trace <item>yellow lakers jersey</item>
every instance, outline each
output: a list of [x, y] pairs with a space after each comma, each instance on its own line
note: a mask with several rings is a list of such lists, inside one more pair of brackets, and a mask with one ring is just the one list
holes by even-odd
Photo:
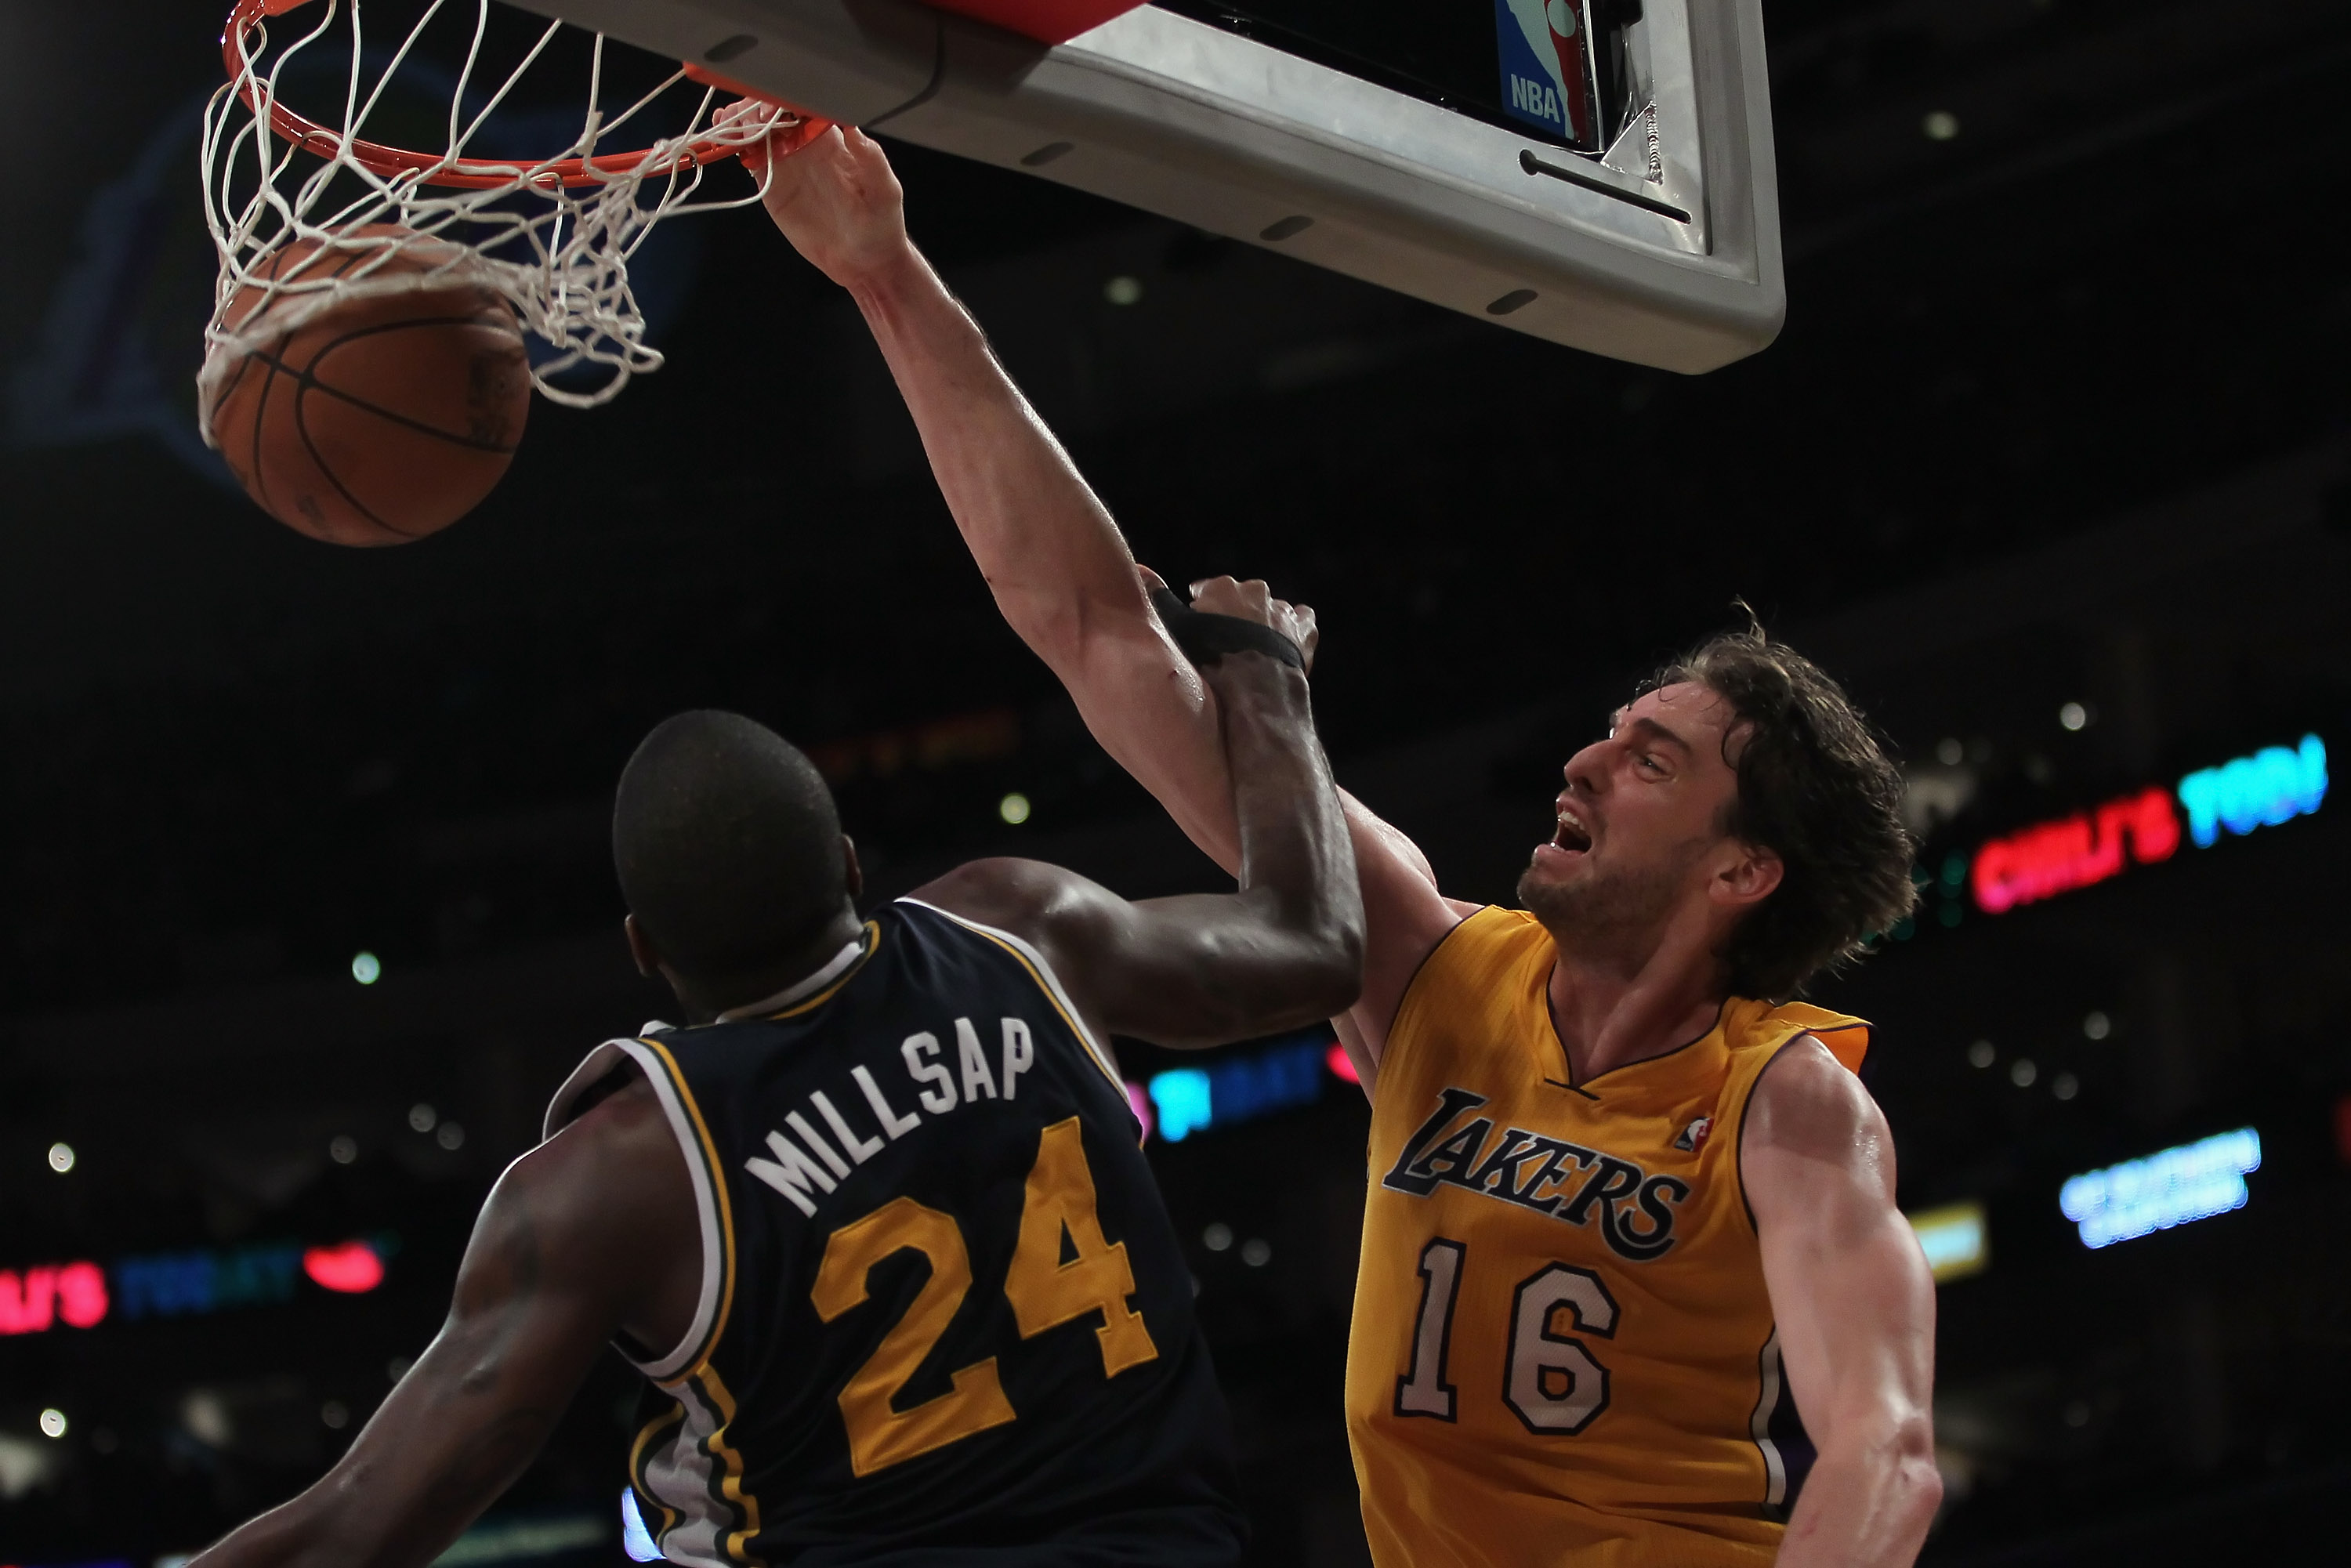
[[1739, 1174], [1741, 1121], [1757, 1076], [1782, 1045], [1809, 1031], [1854, 1069], [1866, 1045], [1866, 1024], [1808, 1007], [1730, 998], [1708, 1035], [1676, 1051], [1573, 1083], [1546, 1003], [1555, 945], [1530, 914], [1489, 907], [1449, 933], [1414, 979], [1386, 1039], [1373, 1109], [1367, 1204], [1348, 1366], [1348, 1419], [1369, 1542], [1381, 1568], [1703, 1567], [1770, 1563], [1808, 1451], [1786, 1396], [1757, 1237]]

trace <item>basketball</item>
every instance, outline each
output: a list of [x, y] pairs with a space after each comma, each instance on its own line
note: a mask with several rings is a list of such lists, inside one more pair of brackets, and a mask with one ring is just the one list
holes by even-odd
[[[527, 420], [531, 382], [524, 338], [513, 309], [493, 289], [463, 279], [425, 277], [452, 252], [419, 240], [368, 273], [369, 287], [312, 313], [301, 309], [308, 297], [290, 293], [272, 301], [258, 284], [243, 287], [223, 319], [231, 331], [244, 331], [257, 310], [284, 316], [288, 329], [248, 347], [233, 364], [207, 368], [208, 421], [214, 443], [252, 499], [278, 521], [317, 540], [350, 546], [394, 545], [418, 539], [453, 524], [482, 501], [507, 470]], [[266, 277], [325, 278], [364, 268], [381, 251], [362, 248], [317, 258], [317, 241], [287, 246], [261, 272]], [[357, 233], [399, 237], [408, 231], [379, 224]]]

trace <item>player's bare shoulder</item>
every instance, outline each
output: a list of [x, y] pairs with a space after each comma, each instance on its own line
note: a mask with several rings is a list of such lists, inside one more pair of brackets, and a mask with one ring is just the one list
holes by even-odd
[[1881, 1189], [1891, 1203], [1896, 1162], [1890, 1131], [1883, 1113], [1858, 1077], [1839, 1062], [1819, 1039], [1806, 1033], [1788, 1041], [1762, 1071], [1755, 1085], [1741, 1127], [1740, 1169], [1760, 1220], [1782, 1183], [1833, 1170], [1850, 1181]]
[[1107, 892], [1074, 873], [1045, 862], [1011, 857], [994, 857], [967, 862], [909, 894], [910, 898], [979, 924], [1026, 934], [1067, 919], [1083, 916]]

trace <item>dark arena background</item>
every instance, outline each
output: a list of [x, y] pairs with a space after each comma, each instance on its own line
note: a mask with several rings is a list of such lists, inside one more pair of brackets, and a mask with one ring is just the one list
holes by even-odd
[[[1317, 707], [1341, 779], [1418, 839], [1454, 893], [1503, 900], [1549, 817], [1559, 767], [1643, 672], [1749, 603], [1848, 683], [1896, 744], [1908, 779], [1920, 913], [1814, 998], [1880, 1025], [1865, 1075], [1897, 1134], [1902, 1200], [1942, 1274], [1936, 1427], [1947, 1500], [1923, 1562], [1961, 1565], [2322, 1560], [2351, 1471], [2351, 1052], [2342, 1020], [2351, 806], [2327, 781], [2351, 753], [2351, 272], [2335, 214], [2351, 207], [2351, 11], [2322, 0], [1780, 0], [1767, 8], [1791, 309], [1774, 347], [1698, 380], [1580, 355], [1037, 181], [894, 144], [914, 229], [1136, 542], [1165, 576], [1259, 575], [1322, 614]], [[12, 149], [0, 318], [0, 1563], [167, 1564], [320, 1474], [436, 1329], [475, 1209], [573, 1061], [669, 1005], [628, 963], [606, 839], [612, 779], [647, 726], [682, 706], [736, 707], [803, 742], [831, 776], [880, 896], [980, 853], [1056, 859], [1134, 894], [1215, 885], [1214, 873], [1092, 744], [1054, 682], [1000, 624], [855, 312], [751, 210], [671, 225], [639, 274], [667, 367], [593, 413], [538, 402], [515, 469], [479, 512], [429, 543], [374, 553], [314, 545], [258, 513], [194, 436], [193, 383], [214, 265], [196, 199], [195, 117], [219, 70], [212, 9], [137, 0], [0, 13], [0, 124]], [[1189, 1059], [1124, 1046], [1238, 1427], [1260, 1563], [1365, 1562], [1340, 1405], [1368, 1113], [1314, 1032]], [[592, 1379], [541, 1460], [444, 1563], [615, 1563], [632, 1378], [616, 1358]], [[2126, 1214], [2071, 1179], [2185, 1148], [2218, 1214]]]

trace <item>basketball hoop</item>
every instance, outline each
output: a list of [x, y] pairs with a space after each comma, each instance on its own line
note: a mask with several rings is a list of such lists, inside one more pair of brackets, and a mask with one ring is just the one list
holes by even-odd
[[[697, 200], [706, 166], [774, 138], [773, 152], [795, 152], [828, 126], [695, 67], [682, 66], [616, 115], [602, 112], [606, 38], [592, 35], [585, 111], [572, 141], [537, 160], [484, 157], [470, 146], [568, 24], [552, 21], [500, 84], [475, 78], [491, 6], [476, 0], [471, 47], [455, 76], [441, 152], [414, 152], [360, 135], [434, 18], [464, 0], [430, 0], [379, 70], [370, 66], [360, 0], [238, 0], [222, 39], [229, 79], [208, 104], [202, 142], [207, 217], [221, 267], [198, 406], [209, 411], [214, 383], [244, 353], [355, 296], [446, 287], [456, 280], [489, 287], [509, 301], [524, 327], [556, 350], [532, 368], [532, 382], [553, 402], [583, 409], [611, 401], [632, 376], [661, 365], [629, 281], [628, 262], [653, 225], [673, 215], [752, 204], [765, 193]], [[333, 124], [308, 118], [281, 99], [279, 87], [289, 68], [337, 33], [349, 35], [340, 116]], [[624, 152], [599, 148], [683, 84], [682, 99], [699, 89], [684, 130]], [[319, 4], [317, 23], [273, 52], [269, 20]], [[590, 388], [564, 383], [581, 366], [605, 372]]]

